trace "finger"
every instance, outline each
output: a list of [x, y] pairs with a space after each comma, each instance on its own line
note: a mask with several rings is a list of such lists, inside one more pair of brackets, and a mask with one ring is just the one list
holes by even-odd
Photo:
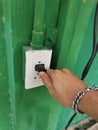
[[39, 75], [42, 80], [42, 81], [50, 92], [51, 91], [54, 89], [51, 78], [49, 77], [47, 73], [43, 72], [40, 72]]
[[65, 75], [66, 73], [66, 77], [68, 75], [75, 78], [79, 78], [69, 70], [65, 68], [61, 70]]
[[54, 79], [58, 77], [63, 73], [59, 70], [55, 70], [57, 69], [53, 70], [54, 69], [48, 69], [47, 72], [50, 77], [51, 77], [52, 81], [56, 80]]
[[63, 73], [70, 75], [72, 75], [72, 73], [67, 69], [65, 68], [61, 70]]

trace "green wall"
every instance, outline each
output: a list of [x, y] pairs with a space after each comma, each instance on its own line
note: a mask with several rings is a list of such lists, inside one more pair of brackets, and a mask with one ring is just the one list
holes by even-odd
[[[73, 111], [68, 109], [64, 108], [53, 99], [51, 97], [44, 86], [28, 90], [24, 90], [24, 82], [22, 76], [22, 46], [29, 45], [32, 40], [32, 32], [34, 24], [34, 17], [35, 1], [31, 0], [27, 1], [28, 0], [0, 0], [0, 103], [0, 130], [58, 130], [62, 130], [69, 120], [72, 115], [73, 115]], [[92, 43], [93, 23], [94, 15], [96, 0], [47, 0], [45, 4], [45, 35], [45, 39], [43, 44], [48, 47], [52, 46], [53, 50], [53, 53], [51, 65], [52, 68], [62, 68], [66, 67], [76, 74], [80, 77], [83, 69], [90, 55], [92, 47]], [[98, 74], [97, 70], [98, 55], [97, 55], [92, 66], [88, 75], [85, 81], [87, 84], [92, 85], [95, 83], [98, 84], [97, 76]], [[87, 116], [83, 116], [78, 115], [72, 123], [73, 124]]]

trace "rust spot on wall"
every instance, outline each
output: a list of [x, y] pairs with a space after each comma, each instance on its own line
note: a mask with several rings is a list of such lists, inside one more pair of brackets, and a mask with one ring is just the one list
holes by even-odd
[[3, 75], [1, 71], [0, 73], [0, 77], [4, 76]]
[[83, 0], [83, 4], [84, 3], [88, 0]]

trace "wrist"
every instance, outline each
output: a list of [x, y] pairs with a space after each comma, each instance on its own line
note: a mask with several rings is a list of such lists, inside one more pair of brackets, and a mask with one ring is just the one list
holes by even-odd
[[87, 92], [80, 102], [78, 106], [78, 109], [84, 113], [89, 114], [90, 116], [89, 110], [91, 110], [96, 104], [97, 102], [98, 104], [98, 101], [96, 102], [97, 99], [95, 98], [98, 94], [98, 91], [89, 91], [91, 92]]
[[[91, 101], [91, 96], [92, 92], [94, 92], [98, 91], [98, 88], [94, 87], [95, 88], [87, 88], [89, 87], [85, 88], [84, 90], [78, 92], [74, 100], [73, 99], [73, 103], [72, 107], [76, 113], [81, 113], [79, 114], [87, 113], [86, 111], [86, 107], [88, 111], [87, 105], [91, 106], [89, 105]], [[93, 98], [92, 97], [92, 99], [93, 99]]]

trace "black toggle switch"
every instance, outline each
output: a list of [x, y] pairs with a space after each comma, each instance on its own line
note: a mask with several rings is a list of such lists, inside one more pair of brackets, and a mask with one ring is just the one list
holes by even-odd
[[39, 72], [43, 71], [46, 72], [48, 70], [45, 69], [45, 65], [43, 64], [36, 64], [35, 67], [35, 71]]

